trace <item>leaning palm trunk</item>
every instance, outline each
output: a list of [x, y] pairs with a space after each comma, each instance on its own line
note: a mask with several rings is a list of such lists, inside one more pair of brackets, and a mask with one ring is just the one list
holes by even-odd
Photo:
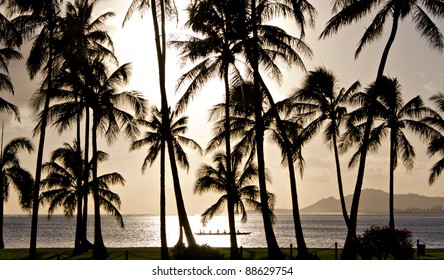
[[44, 146], [49, 107], [52, 91], [53, 51], [54, 26], [53, 9], [52, 5], [49, 5], [49, 32], [50, 30], [49, 39], [49, 52], [47, 70], [48, 68], [47, 81], [47, 90], [45, 98], [44, 106], [41, 118], [40, 134], [38, 150], [34, 185], [33, 192], [32, 218], [31, 223], [31, 233], [29, 255], [29, 259], [35, 259], [36, 257], [37, 235], [38, 217], [40, 189], [41, 175], [43, 159]]
[[193, 247], [197, 245], [189, 223], [183, 200], [178, 173], [177, 165], [175, 159], [175, 155], [172, 136], [169, 124], [169, 113], [165, 82], [166, 68], [165, 70], [166, 58], [166, 43], [165, 20], [165, 11], [164, 2], [160, 0], [161, 29], [158, 20], [158, 15], [156, 2], [155, 0], [151, 0], [151, 10], [152, 12], [158, 63], [159, 77], [159, 82], [161, 97], [161, 109], [162, 117], [163, 135], [165, 135], [166, 139], [174, 186], [174, 190], [176, 198], [177, 210], [180, 222], [185, 234], [189, 246]]
[[341, 255], [341, 259], [357, 259], [357, 242], [358, 242], [356, 234], [358, 212], [360, 196], [362, 188], [364, 177], [365, 166], [370, 133], [373, 121], [373, 113], [374, 112], [370, 111], [366, 122], [364, 135], [361, 149], [359, 166], [356, 184], [353, 196], [347, 234], [345, 243], [344, 248]]
[[265, 165], [264, 152], [264, 122], [262, 114], [262, 99], [259, 82], [260, 78], [258, 62], [258, 55], [257, 44], [258, 38], [257, 29], [256, 6], [256, 1], [252, 0], [251, 4], [253, 31], [253, 36], [251, 60], [254, 79], [254, 92], [256, 95], [254, 107], [255, 114], [256, 134], [256, 141], [259, 182], [262, 215], [268, 251], [268, 255], [270, 259], [283, 259], [284, 257], [278, 245], [273, 229], [270, 213], [267, 188], [266, 187]]
[[[361, 152], [357, 177], [352, 203], [346, 240], [344, 246], [341, 256], [342, 259], [356, 259], [357, 255], [356, 251], [357, 241], [356, 230], [360, 196], [364, 177], [365, 165], [371, 127], [373, 123], [374, 113], [375, 113], [371, 107], [367, 118]], [[385, 67], [391, 47], [395, 39], [398, 27], [399, 16], [399, 12], [396, 8], [393, 17], [393, 23], [390, 35], [386, 45], [384, 49], [378, 69], [375, 83], [377, 88], [378, 83], [382, 79]]]
[[292, 210], [294, 225], [296, 240], [298, 248], [298, 258], [303, 259], [309, 257], [309, 255], [304, 238], [300, 216], [298, 200], [297, 189], [296, 177], [295, 172], [291, 149], [291, 145], [283, 123], [278, 111], [276, 105], [272, 96], [265, 84], [261, 78], [261, 84], [263, 88], [271, 107], [272, 112], [276, 120], [278, 128], [283, 139], [285, 152], [287, 159], [289, 173], [291, 194], [292, 204]]
[[342, 212], [343, 216], [346, 225], [347, 227], [349, 223], [349, 219], [348, 212], [346, 206], [344, 193], [343, 191], [343, 187], [341, 171], [337, 141], [336, 134], [333, 134], [332, 139], [335, 158], [335, 162], [336, 168], [337, 177], [339, 193]]
[[98, 154], [97, 141], [97, 124], [98, 122], [95, 117], [93, 117], [92, 140], [92, 163], [93, 185], [94, 213], [94, 240], [92, 256], [93, 259], [105, 259], [108, 255], [107, 250], [104, 244], [102, 235], [101, 226], [100, 206], [99, 195], [98, 191], [99, 187], [97, 171], [97, 158]]
[[39, 142], [35, 180], [33, 191], [33, 205], [32, 210], [31, 231], [31, 235], [29, 255], [30, 260], [36, 258], [37, 230], [38, 222], [38, 213], [40, 201], [39, 200], [40, 187], [43, 156], [44, 145], [46, 130], [48, 112], [49, 108], [50, 94], [48, 91], [45, 101], [45, 105], [43, 110]]

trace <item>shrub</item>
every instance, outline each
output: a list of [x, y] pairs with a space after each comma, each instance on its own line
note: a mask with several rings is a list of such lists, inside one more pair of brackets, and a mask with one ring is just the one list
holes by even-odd
[[390, 257], [394, 259], [409, 259], [413, 257], [413, 247], [412, 232], [407, 229], [403, 229], [399, 230], [384, 226], [383, 227], [374, 225], [365, 230], [363, 235], [358, 236], [359, 246], [359, 254], [362, 259], [372, 259], [385, 260]]

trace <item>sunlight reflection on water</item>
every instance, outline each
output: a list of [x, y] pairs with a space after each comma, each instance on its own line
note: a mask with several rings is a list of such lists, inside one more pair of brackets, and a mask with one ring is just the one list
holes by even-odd
[[[105, 245], [109, 247], [160, 247], [160, 223], [159, 216], [153, 215], [124, 215], [125, 229], [121, 229], [116, 221], [110, 216], [104, 215], [102, 219], [102, 229]], [[308, 247], [313, 248], [328, 248], [334, 246], [335, 241], [342, 247], [346, 233], [346, 229], [341, 215], [302, 215], [302, 221], [304, 237]], [[409, 228], [414, 232], [413, 240], [419, 239], [426, 244], [428, 248], [444, 248], [444, 217], [438, 216], [406, 216], [400, 215], [396, 217], [397, 228]], [[48, 221], [44, 215], [39, 218], [38, 239], [38, 247], [73, 247], [76, 219], [68, 219], [60, 215], [55, 215]], [[4, 223], [4, 241], [7, 248], [29, 248], [30, 223], [31, 217], [23, 215], [6, 215]], [[238, 245], [246, 247], [266, 247], [265, 237], [261, 215], [251, 214], [245, 224], [240, 223], [239, 219], [236, 220], [236, 228], [242, 232], [251, 232], [251, 235], [238, 235]], [[273, 226], [280, 247], [287, 247], [296, 243], [292, 215], [278, 215], [278, 222]], [[200, 216], [189, 216], [190, 225], [194, 233], [199, 233], [202, 229], [206, 232], [228, 232], [228, 220], [226, 216], [216, 216], [204, 228], [200, 222]], [[230, 247], [229, 235], [204, 236], [194, 235], [198, 244], [207, 244], [214, 247]], [[179, 237], [179, 228], [177, 216], [167, 216], [167, 242], [170, 247], [175, 245]], [[374, 224], [384, 225], [387, 221], [387, 216], [378, 216], [362, 215], [359, 220], [358, 233], [362, 233], [365, 228]], [[88, 239], [93, 243], [93, 216], [89, 216], [88, 227]]]

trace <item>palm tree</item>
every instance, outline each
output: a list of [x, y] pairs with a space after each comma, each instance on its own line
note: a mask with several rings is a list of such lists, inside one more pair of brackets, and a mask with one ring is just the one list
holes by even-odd
[[314, 70], [309, 72], [305, 78], [302, 87], [296, 91], [290, 99], [292, 108], [301, 119], [312, 119], [309, 125], [307, 125], [306, 130], [312, 130], [314, 133], [321, 129], [322, 125], [327, 122], [324, 132], [324, 142], [329, 143], [334, 151], [337, 179], [343, 217], [346, 225], [349, 223], [348, 211], [345, 203], [338, 147], [338, 137], [340, 137], [339, 129], [347, 113], [346, 105], [351, 94], [355, 93], [361, 84], [357, 81], [347, 89], [344, 88], [338, 89], [338, 81], [332, 72], [323, 67], [319, 67]]
[[[29, 139], [21, 137], [22, 138], [16, 138], [10, 141], [6, 146], [1, 148], [0, 161], [0, 183], [1, 187], [0, 192], [0, 249], [4, 249], [5, 245], [3, 239], [3, 230], [4, 204], [8, 198], [10, 185], [12, 186], [17, 190], [19, 198], [19, 202], [22, 209], [30, 211], [31, 203], [33, 180], [32, 175], [21, 167], [18, 155], [19, 152], [24, 151], [31, 153], [34, 149], [33, 145]], [[3, 134], [1, 143], [3, 147]]]
[[[92, 174], [95, 221], [95, 231], [93, 251], [93, 258], [100, 259], [107, 257], [107, 251], [103, 241], [101, 231], [100, 208], [99, 185], [97, 172], [98, 154], [98, 147], [97, 134], [100, 133], [104, 135], [110, 144], [116, 140], [121, 130], [120, 126], [124, 125], [124, 133], [129, 139], [134, 137], [138, 134], [138, 130], [135, 118], [143, 118], [146, 114], [146, 101], [138, 91], [127, 91], [119, 92], [120, 88], [128, 83], [130, 72], [130, 64], [124, 64], [110, 74], [107, 73], [107, 67], [100, 61], [96, 60], [92, 68], [97, 74], [93, 89], [94, 95], [88, 96], [87, 102], [93, 112], [92, 121], [92, 163], [91, 161]], [[130, 109], [134, 111], [134, 115], [124, 110]]]
[[[259, 170], [259, 184], [261, 191], [261, 199], [264, 209], [268, 207], [266, 202], [267, 198], [266, 182], [264, 172], [265, 168], [264, 151], [264, 130], [262, 118], [262, 100], [261, 89], [265, 84], [262, 79], [260, 72], [260, 66], [265, 70], [272, 74], [273, 78], [279, 81], [281, 73], [276, 62], [281, 61], [285, 63], [293, 63], [305, 70], [304, 65], [298, 52], [311, 56], [311, 50], [303, 41], [306, 23], [314, 24], [315, 8], [305, 0], [281, 1], [272, 2], [265, 0], [260, 1], [250, 0], [244, 11], [251, 11], [247, 18], [249, 24], [246, 25], [248, 29], [244, 31], [244, 43], [246, 50], [248, 63], [253, 73], [254, 91], [256, 93], [255, 104], [257, 159]], [[290, 15], [294, 16], [297, 24], [301, 30], [301, 36], [298, 38], [291, 36], [281, 29], [276, 26], [264, 25], [264, 21], [272, 19], [277, 15]], [[270, 258], [275, 259], [283, 258], [276, 240], [270, 220], [264, 213], [268, 211], [263, 211], [264, 226]], [[297, 205], [296, 183], [290, 174], [292, 195], [292, 199], [294, 215], [299, 211], [294, 209]], [[276, 109], [273, 109], [278, 126], [283, 133], [285, 129]], [[290, 143], [286, 134], [282, 133], [284, 138], [288, 155], [290, 155]], [[273, 108], [275, 107], [275, 103], [271, 95], [267, 93], [267, 98]], [[290, 173], [291, 173], [292, 164], [292, 160], [288, 160]], [[304, 254], [306, 253], [302, 245], [302, 250]]]
[[[444, 121], [441, 114], [436, 114], [435, 116], [425, 118], [424, 121], [432, 127], [436, 129], [432, 135], [427, 150], [428, 155], [431, 157], [437, 154], [444, 155], [444, 137], [442, 131], [444, 131]], [[441, 173], [444, 167], [444, 157], [438, 160], [432, 167], [430, 171], [429, 180], [429, 184], [432, 185], [437, 180]], [[444, 93], [438, 93], [433, 95], [430, 99], [435, 105], [438, 109], [440, 113], [444, 112]]]
[[[194, 36], [189, 36], [183, 41], [176, 40], [169, 43], [180, 50], [181, 60], [184, 62], [189, 60], [193, 63], [198, 62], [195, 66], [180, 77], [176, 89], [178, 90], [188, 82], [190, 82], [177, 105], [178, 110], [184, 110], [192, 98], [214, 77], [218, 77], [223, 80], [225, 92], [225, 131], [229, 132], [230, 107], [229, 109], [230, 99], [229, 88], [243, 79], [237, 66], [236, 55], [243, 50], [239, 45], [241, 37], [237, 34], [236, 27], [243, 21], [237, 9], [238, 1], [223, 1], [206, 0], [202, 1], [194, 1], [188, 6], [189, 18], [185, 26], [198, 35]], [[226, 158], [227, 156], [227, 178], [232, 178], [231, 163], [231, 148], [230, 133], [224, 135]], [[233, 233], [230, 237], [232, 244], [230, 254], [231, 259], [238, 259], [241, 257], [238, 248], [235, 234]], [[233, 189], [234, 179], [228, 179], [226, 189], [230, 192], [235, 190]], [[231, 205], [228, 208], [229, 212], [235, 206]], [[230, 213], [228, 217], [234, 217], [234, 213]], [[233, 203], [229, 199], [228, 204]], [[233, 225], [234, 220], [229, 223]]]
[[[147, 121], [143, 120], [138, 121], [140, 124], [148, 129], [145, 133], [143, 138], [135, 141], [132, 144], [130, 150], [140, 149], [145, 146], [149, 146], [149, 149], [142, 166], [142, 172], [144, 172], [148, 166], [151, 166], [158, 157], [160, 151], [160, 167], [161, 171], [160, 182], [160, 216], [161, 224], [160, 228], [161, 244], [161, 259], [169, 259], [166, 234], [166, 221], [165, 168], [165, 138], [162, 134], [162, 114], [155, 106], [152, 110], [151, 119]], [[189, 167], [187, 156], [182, 148], [182, 144], [188, 146], [196, 150], [201, 154], [201, 147], [193, 140], [182, 135], [187, 129], [188, 117], [183, 116], [177, 119], [178, 115], [178, 111], [174, 111], [170, 113], [170, 125], [172, 134], [174, 137], [174, 144], [176, 160], [180, 165], [188, 171]], [[182, 228], [180, 226], [180, 232], [182, 232]]]
[[[336, 0], [333, 4], [333, 12], [338, 13], [330, 19], [320, 37], [325, 38], [337, 32], [344, 26], [350, 24], [363, 18], [377, 7], [382, 6], [361, 39], [355, 54], [356, 58], [365, 46], [381, 36], [387, 18], [392, 17], [393, 23], [389, 37], [382, 54], [376, 77], [376, 83], [382, 82], [385, 68], [389, 53], [397, 33], [399, 22], [405, 19], [408, 15], [412, 15], [412, 17], [417, 29], [425, 39], [431, 48], [441, 53], [444, 49], [444, 38], [440, 30], [433, 22], [424, 10], [438, 18], [442, 18], [444, 11], [440, 0], [422, 1], [417, 0], [409, 1], [397, 0], [375, 1], [359, 0], [355, 1], [341, 0]], [[367, 120], [363, 137], [363, 144], [361, 148], [360, 160], [355, 188], [350, 215], [350, 222], [344, 249], [340, 258], [347, 259], [356, 259], [356, 249], [354, 245], [354, 240], [356, 240], [356, 230], [359, 202], [364, 176], [366, 157], [369, 144], [370, 131], [373, 123], [374, 112], [370, 110], [367, 115]]]
[[[226, 180], [227, 180], [227, 158], [224, 153], [218, 152], [213, 157], [214, 166], [203, 164], [197, 172], [197, 180], [194, 187], [194, 193], [201, 195], [206, 192], [214, 191], [222, 194], [215, 204], [208, 208], [201, 216], [201, 221], [204, 226], [211, 220], [213, 216], [223, 211], [226, 205], [233, 205], [233, 209], [227, 213], [240, 214], [242, 223], [247, 222], [247, 205], [257, 211], [261, 211], [261, 204], [257, 200], [259, 197], [259, 188], [253, 184], [258, 174], [257, 166], [254, 163], [247, 161], [243, 167], [242, 164], [243, 153], [234, 152], [232, 156], [232, 168], [235, 180], [235, 192], [228, 192]], [[269, 193], [269, 200], [270, 208], [273, 209], [275, 198], [273, 194]], [[230, 231], [234, 230], [236, 234], [236, 227], [230, 228]], [[274, 220], [274, 216], [271, 211], [271, 219]], [[231, 200], [234, 202], [229, 204], [227, 200]], [[234, 220], [234, 216], [230, 219]], [[228, 196], [233, 195], [233, 197]]]
[[[84, 115], [85, 135], [84, 154], [85, 166], [89, 164], [89, 145], [90, 115], [86, 100], [86, 96], [91, 93], [91, 84], [94, 79], [93, 72], [90, 68], [91, 61], [99, 57], [106, 57], [112, 64], [118, 65], [117, 59], [113, 52], [113, 43], [108, 33], [103, 28], [105, 20], [115, 15], [110, 11], [93, 18], [96, 1], [91, 2], [87, 0], [77, 0], [73, 3], [68, 3], [66, 7], [66, 15], [61, 21], [61, 36], [55, 45], [57, 53], [63, 58], [61, 69], [57, 73], [55, 80], [57, 89], [51, 97], [56, 103], [49, 108], [48, 118], [55, 121], [60, 134], [73, 123], [77, 124], [77, 145], [79, 156], [81, 148], [81, 120]], [[78, 192], [78, 196], [83, 196], [84, 203], [79, 198], [78, 213], [83, 211], [83, 215], [78, 215], [77, 227], [78, 227], [75, 245], [75, 250], [82, 251], [91, 247], [91, 243], [87, 240], [88, 192], [86, 187], [84, 192]], [[83, 181], [88, 183], [90, 175], [86, 171], [83, 175]], [[77, 183], [80, 188], [82, 184], [82, 176], [80, 176]]]
[[402, 99], [401, 86], [396, 78], [389, 80], [388, 88], [384, 91], [384, 95], [379, 96], [378, 100], [382, 105], [379, 114], [379, 118], [382, 118], [383, 122], [373, 129], [379, 133], [386, 133], [383, 131], [389, 129], [390, 153], [389, 184], [389, 227], [395, 228], [394, 217], [394, 172], [397, 166], [398, 158], [400, 156], [404, 165], [408, 170], [413, 168], [415, 153], [414, 149], [403, 130], [408, 130], [416, 134], [425, 138], [429, 136], [431, 131], [430, 127], [421, 120], [426, 117], [432, 117], [436, 115], [434, 111], [424, 106], [421, 96], [416, 96], [404, 104]]
[[[78, 187], [77, 179], [83, 176], [83, 166], [84, 159], [79, 156], [76, 142], [72, 145], [65, 143], [63, 147], [52, 152], [51, 161], [44, 164], [43, 168], [48, 174], [41, 184], [49, 190], [42, 192], [41, 200], [49, 203], [48, 214], [48, 219], [60, 205], [63, 207], [65, 216], [69, 218], [73, 216], [78, 204], [82, 202], [82, 197], [77, 194], [83, 190]], [[119, 223], [121, 227], [124, 227], [123, 218], [118, 209], [121, 203], [119, 196], [108, 189], [110, 184], [117, 184], [124, 185], [125, 180], [119, 173], [113, 172], [98, 177], [99, 185], [99, 199], [102, 207], [108, 212], [114, 216]], [[102, 162], [109, 158], [108, 154], [98, 150], [98, 162]], [[77, 215], [82, 215], [82, 212], [77, 212]]]
[[167, 147], [173, 180], [178, 216], [186, 236], [188, 246], [193, 247], [197, 246], [193, 233], [190, 226], [185, 207], [179, 178], [177, 165], [175, 161], [173, 138], [172, 134], [168, 125], [169, 121], [169, 108], [166, 87], [166, 22], [167, 18], [173, 18], [177, 16], [177, 10], [173, 0], [133, 0], [124, 19], [124, 23], [128, 20], [137, 9], [143, 14], [151, 8], [154, 30], [158, 67], [161, 102], [162, 123]]
[[53, 89], [54, 53], [54, 39], [57, 33], [56, 29], [59, 21], [59, 17], [62, 0], [46, 0], [40, 1], [18, 0], [9, 0], [8, 5], [9, 10], [13, 13], [21, 14], [13, 20], [13, 23], [24, 36], [25, 39], [33, 38], [34, 34], [39, 31], [40, 32], [33, 41], [30, 54], [27, 60], [27, 68], [31, 79], [35, 78], [37, 73], [44, 69], [46, 76], [42, 87], [45, 93], [45, 100], [41, 115], [40, 136], [37, 154], [37, 159], [33, 197], [33, 203], [29, 257], [34, 260], [36, 256], [37, 232], [41, 171], [43, 159], [44, 144], [46, 131], [48, 110]]

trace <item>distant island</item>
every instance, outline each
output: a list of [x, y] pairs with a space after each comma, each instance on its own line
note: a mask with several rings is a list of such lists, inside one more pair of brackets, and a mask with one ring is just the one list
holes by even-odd
[[[409, 193], [410, 194], [395, 194], [394, 198], [395, 204], [395, 213], [400, 214], [444, 214], [444, 197], [429, 197], [421, 195]], [[381, 190], [371, 189], [363, 189], [361, 195], [359, 209], [360, 214], [384, 214], [388, 213], [388, 193]], [[311, 205], [300, 210], [301, 214], [338, 214], [342, 213], [339, 199], [332, 197], [321, 199], [321, 200]], [[345, 198], [347, 208], [350, 209], [352, 199], [352, 195], [347, 195]]]

